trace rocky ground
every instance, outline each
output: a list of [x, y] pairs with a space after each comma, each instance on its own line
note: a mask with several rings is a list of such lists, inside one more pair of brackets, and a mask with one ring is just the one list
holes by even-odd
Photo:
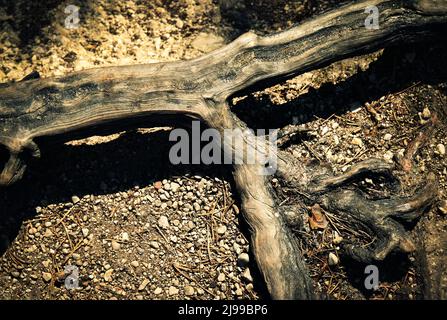
[[[239, 213], [238, 200], [233, 191], [230, 170], [225, 167], [177, 167], [166, 163], [170, 146], [168, 139], [170, 128], [157, 128], [74, 141], [44, 152], [42, 160], [33, 164], [24, 180], [10, 189], [0, 191], [0, 286], [2, 299], [257, 299], [267, 296], [250, 252], [247, 229]], [[321, 70], [307, 73], [278, 85], [234, 99], [232, 108], [251, 128], [279, 128], [282, 134], [290, 133], [281, 146], [302, 161], [314, 160], [329, 163], [336, 173], [343, 172], [356, 162], [376, 156], [395, 163], [435, 113], [440, 121], [416, 155], [414, 167], [410, 175], [401, 176], [404, 192], [410, 192], [423, 182], [428, 172], [435, 172], [440, 186], [440, 200], [447, 198], [446, 121], [445, 107], [447, 94], [445, 43], [438, 42], [383, 51], [337, 63]], [[39, 72], [42, 77], [61, 75], [84, 68], [188, 59], [201, 55], [223, 45], [250, 28], [261, 34], [284, 29], [332, 6], [334, 1], [213, 1], [209, 0], [153, 1], [68, 1], [48, 0], [38, 4], [19, 0], [12, 3], [0, 0], [0, 82], [17, 81], [33, 71]], [[318, 291], [331, 299], [418, 299], [431, 290], [421, 275], [435, 273], [434, 269], [447, 269], [445, 256], [446, 204], [440, 201], [414, 226], [408, 228], [420, 242], [423, 254], [386, 262], [379, 270], [384, 270], [379, 290], [370, 293], [362, 287], [363, 269], [345, 260], [340, 251], [340, 242], [350, 238], [365, 236], [328, 215], [329, 225], [321, 230], [312, 230], [308, 224], [299, 237], [306, 240], [303, 250]], [[70, 3], [80, 7], [80, 25], [74, 29], [65, 29], [66, 8]], [[357, 187], [372, 190], [382, 187], [381, 182], [366, 178]], [[306, 135], [293, 134], [305, 129]], [[418, 237], [430, 233], [430, 239]]]

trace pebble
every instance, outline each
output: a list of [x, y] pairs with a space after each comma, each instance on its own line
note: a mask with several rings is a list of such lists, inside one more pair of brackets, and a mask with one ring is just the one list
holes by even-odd
[[158, 242], [156, 241], [151, 241], [150, 244], [151, 247], [155, 249], [159, 249], [159, 247], [160, 247]]
[[222, 225], [218, 227], [216, 231], [217, 231], [218, 234], [222, 235], [226, 233], [227, 229], [227, 227], [223, 225]]
[[422, 116], [424, 119], [429, 119], [431, 117], [431, 113], [429, 109], [429, 108], [426, 107], [423, 109]]
[[173, 193], [176, 193], [180, 187], [180, 185], [178, 183], [172, 182], [171, 181], [170, 188]]
[[224, 273], [220, 273], [218, 276], [217, 280], [219, 281], [217, 282], [221, 282], [225, 281], [226, 277]]
[[168, 290], [168, 294], [171, 296], [176, 295], [179, 293], [179, 289], [173, 286], [170, 286]]
[[129, 239], [129, 234], [127, 232], [123, 232], [121, 235], [122, 240], [127, 242], [128, 240], [129, 242], [130, 237]]
[[111, 245], [113, 250], [119, 250], [121, 247], [120, 243], [114, 240], [112, 240]]
[[391, 162], [394, 156], [393, 152], [391, 151], [387, 151], [384, 155], [383, 157], [386, 161]]
[[131, 265], [136, 268], [139, 267], [139, 262], [137, 261], [133, 261], [132, 260]]
[[242, 280], [243, 280], [249, 283], [253, 282], [253, 277], [252, 279], [251, 273], [249, 268], [246, 268], [242, 275]]
[[358, 146], [362, 146], [363, 144], [362, 140], [360, 138], [356, 137], [352, 139], [351, 144]]
[[47, 282], [51, 281], [52, 277], [52, 274], [47, 272], [43, 272], [42, 274], [42, 278], [43, 278], [45, 282]]
[[390, 141], [392, 139], [392, 135], [388, 133], [386, 134], [385, 134], [383, 139], [386, 141]]
[[334, 266], [338, 264], [339, 262], [339, 258], [335, 254], [331, 252], [328, 257], [328, 262], [330, 266]]
[[154, 290], [154, 294], [157, 295], [161, 294], [163, 290], [161, 289], [163, 288], [158, 287]]
[[72, 199], [73, 204], [75, 204], [79, 202], [80, 200], [81, 199], [77, 196], [72, 196], [71, 201]]
[[89, 234], [89, 229], [87, 228], [82, 228], [82, 233], [84, 237], [87, 237]]
[[106, 282], [110, 282], [112, 279], [112, 274], [114, 270], [112, 269], [107, 270], [104, 274], [104, 279]]
[[194, 293], [194, 288], [188, 285], [186, 287], [185, 285], [184, 291], [186, 296], [192, 296]]
[[161, 216], [158, 221], [159, 228], [160, 227], [165, 229], [169, 227], [169, 222], [167, 217], [165, 216]]
[[246, 253], [242, 253], [238, 256], [237, 261], [238, 266], [242, 267], [246, 267], [248, 265], [249, 261], [249, 255]]
[[341, 243], [343, 241], [343, 237], [342, 237], [338, 234], [339, 233], [335, 231], [333, 237], [333, 244], [337, 245]]
[[437, 147], [437, 152], [442, 156], [444, 156], [446, 152], [446, 148], [445, 148], [444, 144], [438, 144]]
[[140, 285], [138, 289], [138, 291], [141, 291], [145, 289], [146, 287], [150, 282], [149, 280], [145, 278]]
[[442, 200], [439, 206], [439, 211], [445, 215], [447, 215], [447, 200], [443, 200], [443, 202]]

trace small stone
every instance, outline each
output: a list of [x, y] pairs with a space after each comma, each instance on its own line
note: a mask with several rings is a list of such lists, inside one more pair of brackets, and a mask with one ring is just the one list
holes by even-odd
[[243, 280], [249, 283], [253, 282], [253, 277], [252, 279], [251, 273], [249, 268], [246, 268], [242, 275], [242, 280]]
[[337, 233], [339, 232], [334, 232], [333, 239], [333, 244], [337, 245], [341, 243], [343, 241], [343, 237], [342, 237]]
[[217, 280], [219, 281], [217, 282], [221, 282], [225, 281], [226, 277], [224, 273], [220, 273], [218, 276]]
[[163, 186], [162, 182], [160, 181], [158, 181], [154, 183], [154, 187], [158, 190], [162, 188]]
[[129, 234], [127, 232], [123, 232], [121, 235], [121, 238], [122, 240], [127, 242], [128, 240], [129, 242], [130, 237], [129, 239]]
[[431, 110], [430, 112], [429, 108], [425, 107], [423, 110], [422, 115], [423, 118], [427, 120], [428, 119], [430, 119], [431, 115]]
[[89, 229], [87, 228], [82, 228], [82, 233], [84, 237], [87, 237], [89, 234]]
[[386, 161], [391, 162], [394, 156], [393, 152], [389, 150], [389, 151], [386, 152], [383, 157]]
[[159, 228], [160, 227], [165, 229], [169, 227], [169, 222], [167, 217], [165, 216], [161, 216], [158, 221]]
[[173, 286], [170, 286], [168, 290], [168, 294], [171, 296], [176, 295], [179, 293], [179, 289]]
[[106, 282], [110, 282], [112, 279], [112, 274], [114, 270], [112, 269], [108, 269], [104, 274], [104, 279]]
[[177, 183], [173, 182], [171, 182], [170, 187], [172, 192], [175, 193], [177, 192], [180, 187], [181, 186]]
[[140, 285], [138, 289], [138, 291], [143, 291], [149, 283], [150, 282], [149, 280], [145, 278]]
[[120, 243], [118, 241], [112, 240], [112, 249], [115, 250], [119, 250], [121, 247]]
[[352, 139], [351, 144], [358, 146], [362, 146], [363, 144], [362, 140], [360, 138], [356, 137]]
[[242, 290], [239, 288], [238, 287], [235, 291], [236, 296], [242, 296], [243, 294]]
[[43, 278], [45, 282], [47, 282], [51, 281], [52, 277], [52, 274], [47, 272], [43, 272], [42, 274], [42, 278]]
[[137, 261], [133, 261], [132, 260], [131, 265], [136, 268], [139, 267], [139, 262]]
[[176, 27], [180, 29], [182, 29], [184, 25], [184, 22], [182, 20], [178, 19], [176, 21]]
[[384, 135], [383, 139], [386, 141], [390, 141], [392, 139], [392, 135], [388, 133]]
[[79, 202], [80, 200], [81, 199], [77, 196], [72, 196], [71, 201], [72, 199], [73, 204], [75, 204]]
[[31, 235], [32, 235], [36, 233], [37, 233], [37, 229], [33, 227], [29, 229], [28, 233]]
[[238, 266], [242, 267], [246, 267], [248, 265], [249, 261], [249, 255], [246, 253], [242, 253], [238, 256], [237, 261]]
[[159, 249], [159, 247], [160, 247], [158, 242], [156, 241], [152, 241], [149, 243], [151, 247], [155, 249]]
[[443, 202], [442, 200], [439, 206], [439, 211], [445, 215], [447, 215], [447, 200], [443, 200]]
[[188, 285], [186, 287], [185, 285], [184, 291], [186, 296], [192, 296], [194, 293], [194, 288]]
[[161, 294], [163, 290], [161, 289], [163, 288], [158, 287], [154, 290], [154, 294], [157, 295]]
[[52, 273], [47, 272], [43, 272], [42, 275], [43, 280], [46, 282], [50, 282], [53, 277], [51, 274]]
[[217, 231], [218, 234], [222, 235], [226, 233], [227, 229], [227, 227], [223, 225], [222, 225], [218, 227], [216, 231]]
[[328, 262], [330, 266], [334, 266], [338, 264], [339, 262], [339, 258], [335, 254], [331, 252], [328, 257]]
[[444, 156], [446, 152], [446, 150], [444, 144], [438, 144], [437, 147], [437, 151], [439, 155]]

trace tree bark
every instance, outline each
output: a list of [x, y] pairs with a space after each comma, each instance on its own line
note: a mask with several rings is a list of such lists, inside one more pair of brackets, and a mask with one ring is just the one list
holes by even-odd
[[[39, 144], [42, 140], [60, 141], [146, 125], [155, 118], [170, 121], [178, 119], [197, 119], [222, 132], [226, 129], [245, 128], [244, 124], [231, 112], [227, 102], [229, 98], [245, 90], [277, 83], [307, 71], [322, 67], [342, 59], [371, 52], [386, 47], [423, 39], [447, 23], [447, 0], [417, 0], [409, 1], [387, 0], [365, 0], [337, 9], [284, 32], [265, 37], [247, 33], [228, 45], [202, 57], [188, 61], [92, 69], [73, 73], [60, 78], [32, 79], [0, 86], [0, 143], [10, 155], [0, 175], [0, 185], [7, 186], [19, 180], [25, 172], [27, 157], [40, 157]], [[347, 189], [345, 185], [365, 174], [386, 175], [392, 180], [392, 167], [377, 160], [370, 160], [356, 165], [342, 176], [334, 177], [323, 168], [299, 163], [285, 153], [278, 151], [276, 175], [282, 186], [292, 194], [294, 204], [280, 207], [276, 192], [271, 185], [269, 177], [258, 173], [264, 169], [264, 164], [234, 164], [234, 180], [241, 197], [244, 216], [251, 230], [251, 246], [258, 266], [273, 299], [310, 299], [315, 297], [312, 283], [290, 223], [301, 211], [314, 204], [320, 204], [323, 209], [337, 214], [354, 225], [365, 228], [378, 239], [368, 248], [346, 245], [345, 252], [361, 262], [382, 260], [392, 251], [410, 252], [415, 248], [398, 219], [410, 221], [417, 217], [433, 202], [436, 195], [436, 186], [432, 178], [414, 197], [396, 197], [374, 200], [368, 199], [360, 192]], [[379, 29], [365, 28], [366, 7], [375, 6], [379, 9]], [[239, 154], [249, 148], [255, 139], [250, 133], [245, 132], [243, 150], [233, 150]], [[223, 141], [223, 147], [234, 148], [228, 141]]]

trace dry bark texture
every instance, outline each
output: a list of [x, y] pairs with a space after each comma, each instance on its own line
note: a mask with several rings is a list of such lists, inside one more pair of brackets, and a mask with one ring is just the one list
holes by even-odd
[[[425, 38], [447, 22], [447, 1], [423, 0], [406, 1], [367, 0], [339, 8], [301, 25], [264, 38], [248, 32], [230, 44], [207, 55], [190, 61], [92, 69], [74, 73], [58, 78], [33, 78], [0, 87], [0, 143], [10, 155], [0, 176], [0, 185], [10, 185], [22, 177], [28, 157], [40, 157], [39, 143], [62, 141], [141, 126], [177, 123], [196, 118], [208, 126], [219, 130], [239, 128], [244, 129], [246, 125], [232, 113], [227, 103], [230, 98], [243, 90], [274, 83], [345, 58], [372, 52], [378, 49]], [[234, 165], [234, 178], [241, 197], [244, 216], [250, 227], [253, 252], [272, 299], [315, 299], [311, 281], [295, 237], [291, 231], [290, 224], [308, 206], [319, 204], [323, 210], [335, 213], [354, 226], [365, 229], [376, 238], [372, 246], [364, 247], [346, 244], [345, 252], [356, 260], [363, 262], [382, 261], [391, 252], [411, 252], [416, 248], [400, 222], [416, 219], [436, 199], [436, 185], [432, 178], [412, 197], [368, 198], [359, 191], [348, 188], [349, 183], [364, 175], [380, 175], [388, 178], [390, 188], [396, 195], [400, 187], [392, 175], [392, 166], [373, 159], [358, 164], [342, 175], [334, 177], [324, 167], [299, 163], [278, 150], [277, 176], [283, 187], [294, 195], [294, 205], [279, 206], [275, 192], [265, 176], [259, 174], [264, 164], [253, 165], [241, 164]], [[377, 6], [380, 13], [380, 29], [365, 29], [365, 7]], [[245, 134], [243, 148], [235, 153], [244, 153], [255, 138]]]

